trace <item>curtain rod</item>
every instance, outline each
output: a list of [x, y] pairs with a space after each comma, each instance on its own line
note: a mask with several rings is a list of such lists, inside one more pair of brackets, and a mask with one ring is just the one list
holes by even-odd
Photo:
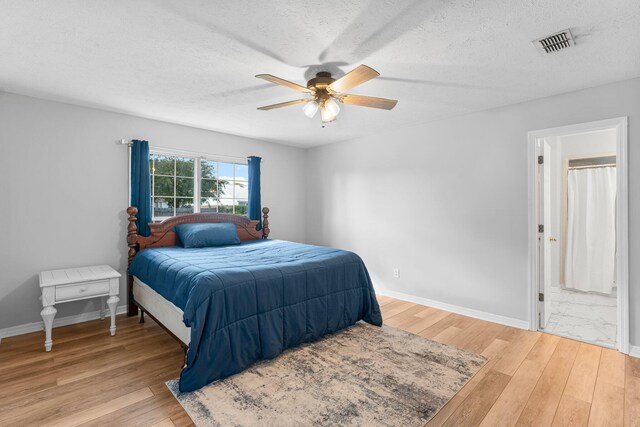
[[616, 164], [602, 164], [600, 165], [592, 165], [578, 166], [568, 167], [567, 170], [573, 170], [584, 169], [595, 168], [614, 167], [616, 167]]
[[[163, 147], [154, 146], [150, 145], [149, 148], [153, 151], [162, 152], [167, 154], [182, 155], [186, 154], [195, 156], [196, 157], [206, 157], [221, 158], [234, 159], [241, 160], [245, 162], [247, 161], [247, 157], [234, 156], [230, 155], [225, 155], [210, 153], [205, 153], [182, 150], [175, 149]], [[130, 147], [133, 143], [130, 141], [125, 139], [121, 139], [119, 144], [125, 145]], [[261, 163], [266, 163], [262, 159]]]
[[616, 155], [606, 155], [608, 156], [589, 157], [585, 158], [569, 159], [568, 164], [569, 167], [583, 167], [590, 166], [609, 165], [616, 164]]

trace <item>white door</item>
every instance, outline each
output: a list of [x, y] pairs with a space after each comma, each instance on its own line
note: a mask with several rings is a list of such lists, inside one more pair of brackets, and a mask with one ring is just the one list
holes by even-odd
[[552, 208], [551, 195], [551, 147], [545, 139], [543, 151], [543, 175], [544, 189], [543, 212], [543, 222], [544, 226], [543, 241], [544, 260], [543, 265], [544, 268], [542, 293], [544, 295], [542, 303], [542, 313], [541, 317], [543, 321], [541, 327], [545, 327], [551, 314], [551, 310], [548, 307], [550, 297], [552, 272], [551, 229], [551, 206]]
[[545, 310], [545, 304], [548, 299], [551, 283], [551, 248], [550, 244], [551, 204], [550, 198], [551, 194], [550, 164], [551, 148], [549, 144], [543, 139], [538, 141], [538, 170], [537, 174], [538, 186], [538, 248], [539, 270], [537, 274], [538, 302], [538, 310], [539, 328], [544, 329], [551, 313], [550, 310]]

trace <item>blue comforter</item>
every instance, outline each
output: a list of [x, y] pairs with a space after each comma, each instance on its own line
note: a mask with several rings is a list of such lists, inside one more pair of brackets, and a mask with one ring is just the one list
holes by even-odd
[[354, 253], [335, 249], [274, 240], [260, 240], [234, 246], [188, 249], [177, 247], [146, 249], [135, 256], [128, 271], [184, 311], [184, 324], [191, 328], [191, 340], [187, 355], [187, 362], [180, 376], [180, 392], [193, 391], [212, 381], [240, 372], [259, 359], [274, 358], [286, 349], [340, 330], [362, 320], [377, 326], [382, 325], [382, 318], [369, 275], [363, 261]]

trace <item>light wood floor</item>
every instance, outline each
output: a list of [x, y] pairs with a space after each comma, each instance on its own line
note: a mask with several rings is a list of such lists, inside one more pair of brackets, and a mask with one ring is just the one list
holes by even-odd
[[[472, 379], [430, 422], [429, 426], [640, 426], [640, 359], [630, 358], [615, 351], [546, 334], [520, 330], [386, 297], [379, 297], [386, 324], [418, 334], [424, 337], [486, 356], [489, 361]], [[156, 426], [192, 426], [191, 420], [164, 385], [165, 380], [178, 377], [183, 359], [181, 347], [151, 320], [140, 326], [136, 319], [119, 316], [117, 337], [109, 337], [107, 321], [96, 321], [55, 329], [53, 352], [45, 353], [43, 346], [43, 332], [3, 339], [0, 345], [0, 426], [63, 425]]]

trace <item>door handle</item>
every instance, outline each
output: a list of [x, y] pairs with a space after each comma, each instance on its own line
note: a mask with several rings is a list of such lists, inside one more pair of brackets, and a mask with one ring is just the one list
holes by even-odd
[[554, 237], [550, 237], [549, 240], [551, 242], [555, 242], [558, 240]]

